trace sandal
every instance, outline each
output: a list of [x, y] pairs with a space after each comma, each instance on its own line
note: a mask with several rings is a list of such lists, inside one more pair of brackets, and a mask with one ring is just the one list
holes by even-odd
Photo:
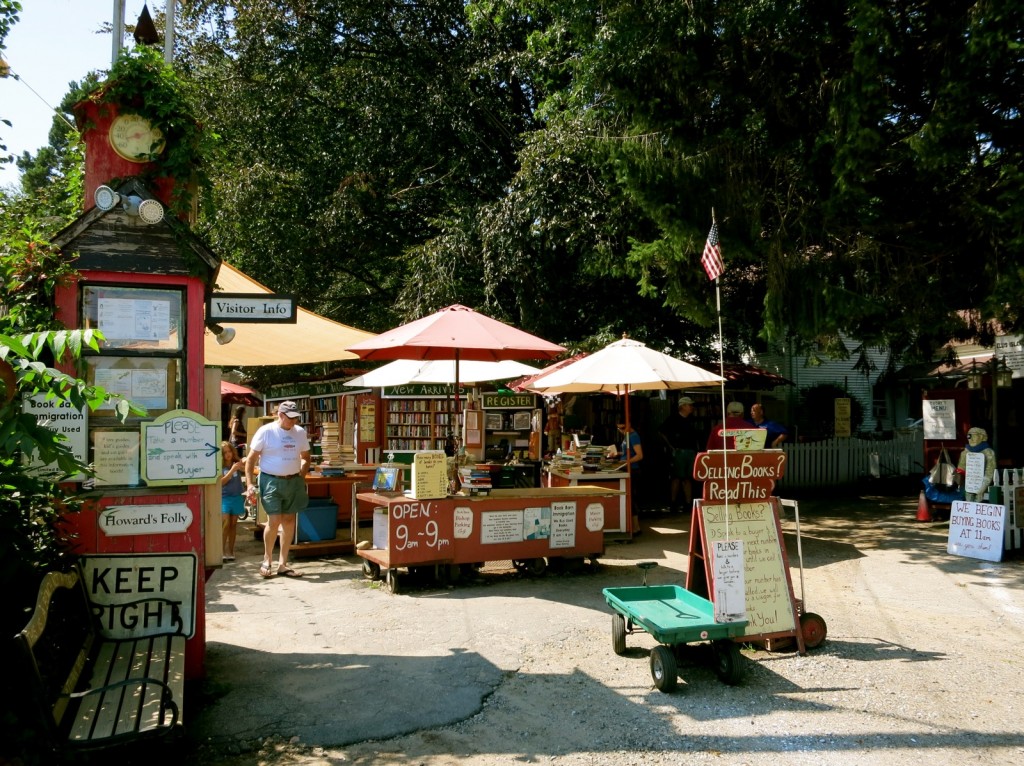
[[270, 578], [274, 576], [272, 572], [270, 562], [262, 562], [259, 571], [260, 575], [264, 578]]
[[279, 566], [277, 571], [277, 575], [292, 578], [299, 578], [303, 576], [303, 573], [297, 571], [286, 565], [284, 566]]

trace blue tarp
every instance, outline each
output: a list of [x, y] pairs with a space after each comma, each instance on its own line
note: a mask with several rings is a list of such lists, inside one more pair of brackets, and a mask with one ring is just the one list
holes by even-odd
[[964, 493], [961, 487], [957, 486], [950, 487], [932, 484], [929, 476], [926, 476], [921, 480], [924, 487], [925, 496], [930, 502], [947, 503], [951, 503], [960, 500], [964, 500]]

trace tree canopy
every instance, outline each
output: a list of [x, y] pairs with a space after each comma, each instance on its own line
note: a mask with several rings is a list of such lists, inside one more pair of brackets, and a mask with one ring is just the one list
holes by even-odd
[[1021, 301], [1021, 115], [1024, 32], [1021, 15], [994, 0], [833, 0], [774, 3], [743, 0], [603, 0], [340, 0], [311, 3], [304, 0], [183, 1], [177, 66], [189, 83], [204, 127], [218, 142], [207, 164], [212, 184], [198, 229], [222, 257], [328, 317], [376, 331], [458, 301], [575, 348], [605, 342], [623, 331], [686, 356], [707, 356], [715, 333], [715, 292], [699, 262], [714, 210], [727, 265], [721, 284], [727, 344], [732, 357], [770, 341], [828, 344], [843, 334], [912, 355], [929, 356], [947, 340], [1017, 330]]

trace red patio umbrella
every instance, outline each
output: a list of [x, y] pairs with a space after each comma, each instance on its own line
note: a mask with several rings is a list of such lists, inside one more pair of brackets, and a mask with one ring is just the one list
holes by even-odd
[[242, 404], [247, 406], [256, 407], [261, 406], [263, 402], [252, 389], [225, 380], [221, 380], [220, 385], [220, 390], [222, 403], [231, 404]]
[[494, 361], [528, 359], [551, 360], [565, 351], [563, 347], [549, 342], [482, 314], [466, 306], [456, 304], [381, 334], [345, 349], [364, 360], [388, 360], [403, 359], [424, 360], [455, 359], [455, 414], [458, 414], [459, 360]]

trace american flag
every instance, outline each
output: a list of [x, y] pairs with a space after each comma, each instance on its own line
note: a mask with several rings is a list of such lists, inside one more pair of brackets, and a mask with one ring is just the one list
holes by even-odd
[[716, 280], [724, 271], [724, 262], [722, 255], [719, 238], [717, 223], [713, 223], [708, 236], [701, 260], [703, 266], [710, 280]]

